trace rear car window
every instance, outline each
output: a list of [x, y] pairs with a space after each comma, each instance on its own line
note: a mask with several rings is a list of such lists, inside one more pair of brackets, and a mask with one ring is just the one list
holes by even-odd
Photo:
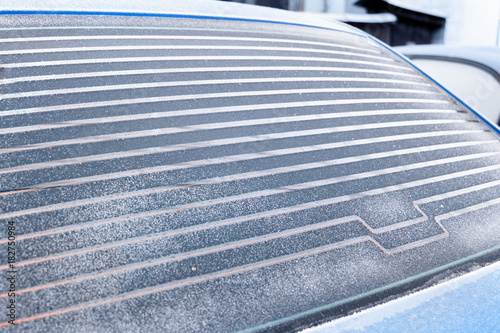
[[[500, 202], [500, 149], [498, 136], [467, 109], [413, 67], [383, 47], [356, 33], [270, 23], [188, 18], [21, 15], [5, 15], [0, 20], [1, 119], [0, 166], [2, 245], [9, 243], [8, 225], [15, 225], [17, 326], [1, 323], [11, 329], [101, 331], [163, 330], [200, 332], [283, 329], [294, 330], [349, 313], [422, 286], [437, 277], [450, 276], [456, 268], [498, 259]], [[7, 254], [3, 250], [1, 271], [9, 270]], [[4, 310], [11, 298], [5, 292], [0, 298]]]

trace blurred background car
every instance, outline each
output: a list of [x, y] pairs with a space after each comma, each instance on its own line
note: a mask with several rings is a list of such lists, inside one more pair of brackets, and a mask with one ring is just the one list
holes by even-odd
[[430, 45], [420, 45], [416, 46], [401, 46], [394, 49], [410, 58], [423, 71], [452, 92], [459, 98], [494, 124], [500, 125], [500, 47], [489, 47]]

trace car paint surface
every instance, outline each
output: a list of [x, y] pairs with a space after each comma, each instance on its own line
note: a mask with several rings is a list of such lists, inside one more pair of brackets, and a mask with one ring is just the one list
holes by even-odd
[[489, 266], [477, 269], [461, 276], [449, 279], [431, 287], [386, 303], [311, 329], [306, 329], [301, 333], [357, 332], [496, 332], [500, 326], [500, 319], [498, 315], [500, 311], [500, 263], [497, 262]]

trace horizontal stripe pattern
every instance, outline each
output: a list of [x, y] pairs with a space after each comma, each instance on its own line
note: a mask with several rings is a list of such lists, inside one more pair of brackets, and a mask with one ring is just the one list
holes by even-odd
[[344, 49], [350, 49], [369, 53], [380, 54], [381, 52], [376, 50], [364, 47], [358, 47], [351, 45], [333, 43], [317, 42], [309, 40], [301, 40], [289, 38], [285, 39], [270, 38], [240, 37], [232, 36], [228, 37], [218, 36], [196, 36], [182, 35], [178, 36], [172, 35], [150, 35], [141, 34], [137, 35], [94, 35], [82, 36], [78, 35], [70, 36], [53, 36], [18, 38], [1, 38], [0, 43], [23, 43], [20, 45], [34, 45], [32, 44], [23, 44], [26, 43], [31, 43], [52, 41], [56, 42], [67, 41], [78, 41], [101, 40], [109, 41], [124, 40], [179, 40], [183, 41], [190, 40], [203, 40], [211, 42], [216, 41], [226, 41], [265, 42], [284, 44], [283, 43], [323, 46], [330, 48], [337, 47]]
[[[138, 70], [124, 70], [93, 72], [73, 73], [54, 75], [40, 75], [24, 77], [10, 78], [6, 78], [0, 81], [0, 85], [5, 85], [20, 82], [46, 81], [66, 79], [93, 78], [107, 76], [125, 76], [136, 75], [159, 74], [198, 72], [236, 72], [240, 73], [250, 71], [248, 72], [271, 71], [277, 72], [300, 71], [335, 72], [339, 74], [344, 73], [370, 73], [395, 75], [399, 74], [388, 71], [373, 69], [341, 68], [305, 66], [272, 66], [232, 67], [226, 66], [224, 67], [173, 68], [146, 69]], [[399, 81], [383, 78], [378, 78], [379, 82], [388, 82], [385, 80], [390, 80], [394, 83], [402, 83], [409, 82], [417, 84], [426, 84], [418, 81]], [[404, 73], [400, 73], [407, 78], [418, 78], [418, 75]], [[347, 76], [346, 80], [355, 80], [356, 78]], [[329, 79], [336, 79], [334, 76]], [[361, 77], [357, 79], [363, 80]]]
[[[4, 79], [0, 81], [0, 156], [1, 222], [16, 221], [19, 294], [24, 303], [19, 324], [40, 325], [96, 308], [126, 304], [149, 296], [172, 295], [183, 290], [193, 296], [201, 285], [231, 281], [254, 274], [280, 274], [287, 268], [330, 254], [358, 262], [368, 254], [390, 263], [415, 254], [422, 256], [415, 268], [423, 271], [434, 267], [424, 252], [461, 246], [455, 222], [465, 218], [470, 222], [500, 206], [500, 147], [498, 138], [463, 107], [402, 60], [362, 41], [321, 37], [300, 37], [296, 34], [182, 29], [133, 29], [102, 27], [95, 29], [38, 29], [0, 30], [1, 59]], [[0, 253], [0, 271], [8, 271], [7, 255]], [[350, 271], [340, 261], [332, 274]], [[350, 290], [327, 296], [340, 301]], [[0, 293], [0, 305], [7, 305], [8, 293]], [[222, 312], [227, 305], [217, 302], [216, 307]], [[5, 232], [0, 240], [5, 245], [9, 241]]]
[[[257, 79], [215, 80], [195, 81], [167, 82], [149, 83], [107, 86], [66, 89], [58, 89], [32, 92], [28, 92], [13, 94], [3, 94], [1, 99], [20, 98], [65, 94], [84, 93], [100, 91], [127, 90], [132, 89], [173, 87], [184, 86], [207, 85], [232, 84], [259, 83], [291, 82], [304, 81], [310, 81], [315, 82], [319, 81], [326, 82], [336, 82], [340, 81], [347, 82], [351, 81], [358, 82], [384, 82], [380, 79], [364, 79], [357, 78], [340, 80], [339, 78], [319, 77], [309, 78], [311, 77], [296, 77], [292, 78], [275, 78]], [[340, 88], [334, 92], [378, 92], [377, 88]], [[390, 92], [401, 92], [429, 94], [433, 92], [408, 89], [391, 89]], [[402, 83], [399, 81], [393, 80], [387, 82], [394, 83]]]
[[246, 56], [236, 55], [234, 56], [169, 56], [147, 57], [123, 57], [115, 58], [81, 59], [58, 60], [39, 62], [14, 62], [1, 64], [5, 68], [22, 68], [37, 67], [60, 66], [78, 65], [87, 64], [100, 64], [136, 62], [169, 61], [175, 62], [184, 61], [204, 61], [208, 60], [223, 61], [233, 61], [244, 60], [255, 61], [264, 60], [287, 61], [306, 61], [310, 62], [343, 63], [365, 65], [371, 65], [377, 67], [382, 67], [398, 69], [402, 71], [412, 71], [401, 65], [382, 63], [373, 61], [344, 59], [340, 58], [296, 56]]

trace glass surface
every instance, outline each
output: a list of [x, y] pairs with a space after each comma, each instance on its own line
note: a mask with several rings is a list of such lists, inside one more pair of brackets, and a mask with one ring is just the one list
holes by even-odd
[[[60, 331], [138, 331], [213, 332], [296, 329], [332, 319], [421, 287], [438, 274], [450, 277], [460, 266], [497, 260], [500, 243], [500, 144], [498, 136], [478, 118], [405, 61], [365, 37], [344, 32], [271, 23], [161, 17], [33, 15], [8, 15], [0, 17], [1, 108], [0, 151], [1, 224], [15, 223], [18, 307], [17, 325], [11, 330]], [[7, 251], [0, 251], [1, 269], [7, 271]], [[0, 304], [5, 310], [10, 298], [4, 292]], [[2, 228], [2, 245], [8, 241], [8, 228]]]

